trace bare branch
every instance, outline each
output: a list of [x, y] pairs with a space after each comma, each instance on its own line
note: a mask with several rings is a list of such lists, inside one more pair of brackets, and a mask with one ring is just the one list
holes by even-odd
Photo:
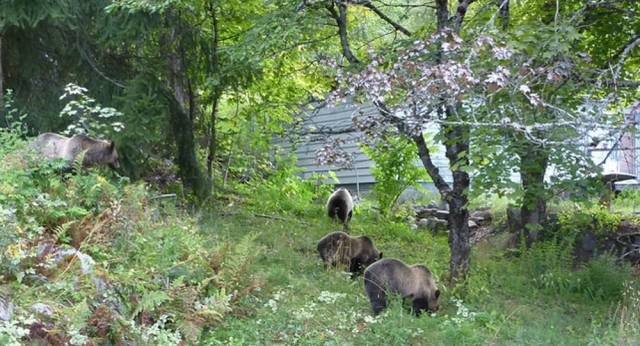
[[638, 34], [632, 38], [624, 45], [607, 61], [606, 66], [610, 65], [616, 60], [620, 59], [619, 64], [624, 63], [624, 60], [630, 51], [640, 44], [640, 34]]
[[[360, 60], [355, 57], [350, 48], [348, 40], [347, 26], [346, 9], [346, 5], [342, 2], [338, 2], [334, 0], [330, 3], [326, 4], [327, 9], [338, 25], [338, 29], [343, 55], [351, 64], [360, 64]], [[336, 5], [338, 9], [336, 12]]]
[[476, 0], [460, 0], [458, 7], [457, 7], [455, 15], [451, 18], [451, 22], [456, 33], [457, 32], [458, 32], [461, 27], [463, 21], [467, 12], [469, 7]]
[[368, 8], [378, 15], [380, 18], [388, 23], [395, 29], [410, 37], [414, 34], [390, 18], [369, 1], [363, 1], [363, 2], [356, 3], [359, 4], [367, 8]]

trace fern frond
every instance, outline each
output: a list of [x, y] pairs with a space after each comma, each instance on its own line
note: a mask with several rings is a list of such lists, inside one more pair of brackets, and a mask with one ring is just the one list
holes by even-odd
[[188, 315], [183, 318], [177, 321], [177, 328], [184, 337], [192, 343], [195, 343], [198, 339], [203, 331], [205, 320], [198, 316], [192, 315]]
[[78, 220], [73, 220], [62, 224], [62, 225], [57, 226], [53, 231], [53, 237], [54, 235], [55, 242], [57, 242], [61, 236], [65, 235], [66, 233], [69, 229], [71, 225], [75, 224]]
[[225, 289], [230, 292], [240, 289], [243, 281], [250, 279], [250, 275], [248, 275], [249, 267], [255, 257], [259, 254], [261, 250], [255, 242], [258, 234], [252, 233], [244, 237], [234, 246], [230, 248], [223, 244], [221, 248], [227, 251], [226, 257], [221, 264], [220, 269], [217, 274], [215, 280], [218, 286]]
[[84, 150], [78, 154], [73, 161], [72, 166], [72, 170], [75, 174], [79, 174], [81, 171], [83, 167], [83, 163], [86, 156], [88, 150]]
[[132, 319], [136, 317], [138, 314], [144, 310], [152, 311], [163, 303], [171, 299], [164, 291], [151, 291], [143, 295], [138, 306], [132, 315]]

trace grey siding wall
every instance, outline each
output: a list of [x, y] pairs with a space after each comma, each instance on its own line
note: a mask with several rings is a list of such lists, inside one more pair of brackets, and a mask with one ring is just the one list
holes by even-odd
[[[375, 182], [370, 168], [376, 164], [364, 154], [357, 143], [359, 133], [349, 131], [353, 126], [352, 117], [378, 116], [377, 110], [372, 106], [357, 107], [343, 104], [333, 107], [320, 107], [300, 115], [301, 119], [298, 130], [293, 136], [284, 136], [274, 140], [274, 144], [280, 145], [285, 153], [294, 152], [297, 156], [298, 160], [296, 165], [302, 169], [300, 175], [306, 178], [310, 177], [315, 173], [328, 176], [328, 171], [333, 171], [339, 180], [339, 185], [348, 187], [353, 191], [359, 190], [363, 194], [367, 193]], [[349, 168], [343, 168], [331, 165], [317, 165], [316, 160], [316, 151], [322, 147], [327, 138], [344, 140], [343, 149], [354, 157], [353, 166]], [[446, 180], [451, 182], [452, 178], [444, 152], [444, 147], [437, 146], [433, 155], [434, 160]], [[327, 135], [327, 130], [334, 132], [345, 132], [340, 134]], [[421, 163], [416, 156], [415, 164], [422, 168]], [[332, 179], [325, 179], [326, 183], [333, 183]], [[425, 131], [434, 133], [436, 128]], [[297, 138], [296, 134], [303, 134]]]

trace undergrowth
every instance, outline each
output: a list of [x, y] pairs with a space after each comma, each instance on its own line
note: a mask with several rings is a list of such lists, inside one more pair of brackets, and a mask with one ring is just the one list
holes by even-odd
[[[142, 184], [130, 182], [106, 170], [81, 171], [61, 178], [61, 162], [40, 162], [24, 154], [25, 144], [13, 131], [0, 133], [0, 211], [0, 307], [9, 312], [9, 318], [0, 318], [0, 344], [111, 345], [260, 345], [281, 344], [320, 345], [487, 345], [555, 344], [570, 345], [632, 345], [639, 340], [639, 288], [630, 267], [605, 254], [587, 263], [575, 263], [571, 251], [577, 228], [590, 226], [574, 213], [565, 213], [561, 222], [568, 227], [528, 249], [505, 250], [492, 238], [472, 246], [472, 269], [467, 285], [453, 289], [445, 284], [449, 255], [447, 235], [413, 230], [408, 223], [381, 217], [368, 201], [357, 206], [348, 232], [369, 235], [386, 257], [398, 258], [409, 264], [420, 263], [430, 267], [442, 292], [440, 311], [415, 319], [402, 299], [392, 296], [388, 310], [373, 318], [361, 277], [353, 279], [339, 270], [324, 270], [315, 248], [319, 238], [342, 227], [325, 216], [324, 204], [332, 189], [317, 180], [296, 179], [289, 165], [260, 182], [239, 183], [225, 196], [206, 205], [197, 214], [187, 213], [178, 199], [155, 199], [156, 191]], [[611, 216], [597, 214], [603, 226], [614, 225]]]

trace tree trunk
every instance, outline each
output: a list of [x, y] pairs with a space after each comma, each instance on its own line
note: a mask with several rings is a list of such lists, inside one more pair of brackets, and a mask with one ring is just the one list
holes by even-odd
[[166, 58], [168, 76], [165, 96], [169, 106], [170, 117], [169, 122], [172, 128], [177, 150], [176, 156], [179, 169], [179, 174], [185, 190], [190, 190], [200, 203], [206, 198], [209, 185], [205, 175], [201, 171], [196, 153], [196, 145], [193, 127], [196, 111], [196, 97], [190, 81], [185, 72], [186, 57], [176, 37], [180, 35], [175, 29], [161, 38], [160, 45], [166, 49]]
[[[466, 155], [461, 155], [469, 152], [469, 126], [457, 125], [445, 128], [445, 138], [446, 155], [449, 160], [453, 176], [453, 183], [452, 188], [447, 184], [441, 175], [438, 168], [432, 161], [429, 150], [422, 134], [415, 135], [411, 137], [416, 144], [420, 158], [428, 173], [434, 182], [444, 200], [449, 204], [449, 244], [451, 253], [449, 279], [451, 284], [464, 283], [470, 268], [470, 233], [468, 224], [469, 220], [469, 213], [467, 208], [468, 200], [467, 192], [470, 185], [469, 175], [463, 170], [469, 163]], [[447, 110], [447, 115], [452, 114], [451, 110]]]
[[[467, 207], [468, 201], [468, 197], [467, 193], [470, 186], [470, 179], [469, 175], [465, 170], [469, 163], [468, 157], [470, 132], [469, 126], [465, 125], [455, 125], [444, 129], [446, 141], [445, 140], [446, 155], [449, 161], [453, 177], [453, 185], [452, 190], [447, 197], [447, 202], [449, 206], [449, 243], [451, 252], [450, 267], [450, 280], [451, 284], [461, 283], [465, 281], [470, 267], [470, 250], [469, 213]], [[447, 119], [453, 117], [453, 111], [448, 107], [446, 108]]]
[[[219, 79], [212, 96], [212, 108], [208, 134], [207, 176], [213, 184], [213, 179], [214, 163], [216, 159], [217, 136], [216, 125], [217, 121], [218, 107], [223, 88], [221, 85], [221, 81]], [[213, 39], [210, 53], [211, 63], [209, 67], [210, 74], [220, 76], [220, 63], [218, 57], [219, 31], [218, 19], [215, 7], [215, 1], [209, 1], [207, 4], [207, 9], [214, 29], [213, 32]]]
[[0, 107], [3, 107], [4, 103], [4, 77], [3, 73], [2, 54], [3, 49], [2, 44], [2, 38], [3, 38], [0, 34]]
[[520, 169], [523, 191], [523, 199], [521, 207], [522, 228], [521, 233], [525, 240], [525, 243], [528, 249], [531, 244], [539, 239], [540, 232], [546, 225], [547, 193], [544, 182], [544, 178], [548, 164], [549, 154], [547, 150], [539, 145], [529, 142], [524, 142], [522, 150], [519, 154], [520, 160]]
[[177, 148], [177, 160], [180, 177], [186, 190], [190, 190], [199, 201], [203, 201], [206, 197], [208, 184], [200, 169], [196, 153], [196, 148], [193, 129], [193, 123], [188, 113], [184, 112], [183, 108], [170, 91], [168, 91], [166, 96], [170, 109], [170, 124], [172, 128]]
[[207, 161], [207, 169], [208, 177], [213, 183], [213, 168], [215, 160], [216, 155], [217, 137], [216, 127], [217, 113], [219, 100], [219, 96], [214, 96], [213, 106], [212, 107], [210, 123], [209, 128], [209, 137]]

